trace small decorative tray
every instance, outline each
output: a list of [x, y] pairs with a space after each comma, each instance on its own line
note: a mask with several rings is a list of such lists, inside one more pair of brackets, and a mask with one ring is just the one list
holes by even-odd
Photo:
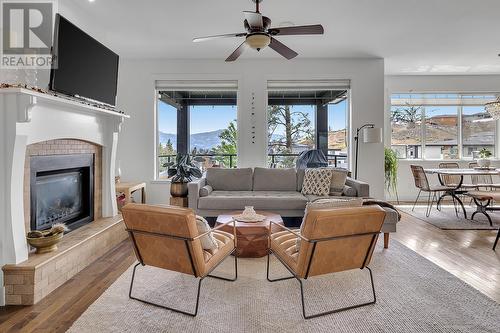
[[259, 214], [251, 215], [247, 215], [239, 214], [233, 216], [233, 219], [239, 222], [251, 222], [249, 223], [255, 222], [259, 222], [263, 221], [266, 217], [266, 216]]

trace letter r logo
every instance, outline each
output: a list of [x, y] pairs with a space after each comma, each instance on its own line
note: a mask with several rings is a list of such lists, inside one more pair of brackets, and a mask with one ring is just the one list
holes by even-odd
[[53, 6], [52, 2], [13, 2], [5, 1], [2, 3], [3, 21], [3, 53], [8, 54], [49, 54], [52, 40], [53, 14]]

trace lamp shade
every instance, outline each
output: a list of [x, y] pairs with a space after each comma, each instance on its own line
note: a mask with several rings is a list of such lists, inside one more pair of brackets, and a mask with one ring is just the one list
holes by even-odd
[[363, 143], [381, 143], [382, 141], [382, 128], [377, 128], [367, 127], [363, 129]]

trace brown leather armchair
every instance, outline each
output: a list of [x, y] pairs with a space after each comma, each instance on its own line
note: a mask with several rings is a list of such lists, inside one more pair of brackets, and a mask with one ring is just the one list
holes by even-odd
[[[385, 211], [377, 206], [366, 206], [358, 208], [318, 209], [308, 212], [300, 233], [276, 224], [277, 227], [285, 230], [269, 234], [270, 252], [267, 259], [267, 279], [271, 282], [281, 281], [293, 278], [297, 279], [300, 285], [303, 317], [308, 319], [363, 306], [376, 303], [376, 298], [372, 272], [368, 266], [385, 217]], [[362, 269], [366, 268], [369, 272], [374, 301], [311, 315], [306, 315], [304, 303], [303, 281], [310, 277], [349, 270], [358, 268]], [[273, 253], [290, 272], [294, 276], [274, 279], [269, 278], [269, 258]], [[297, 238], [301, 240], [297, 249]]]
[[[237, 278], [236, 236], [233, 228], [233, 234], [217, 230], [225, 225], [225, 223], [208, 232], [199, 235], [196, 223], [194, 210], [171, 206], [158, 206], [139, 204], [127, 204], [122, 210], [124, 221], [135, 251], [139, 263], [134, 266], [129, 293], [129, 298], [191, 316], [197, 316], [201, 283], [206, 276], [234, 282]], [[199, 279], [197, 293], [195, 311], [192, 313], [157, 304], [131, 296], [136, 270], [139, 265], [147, 265], [191, 275]], [[231, 279], [209, 275], [225, 258], [234, 253], [235, 277]], [[212, 231], [218, 245], [218, 250], [213, 253], [203, 250], [199, 239], [207, 234]]]

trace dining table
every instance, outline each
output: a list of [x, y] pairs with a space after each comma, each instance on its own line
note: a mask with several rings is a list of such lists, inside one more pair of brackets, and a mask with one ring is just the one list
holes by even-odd
[[[464, 180], [464, 176], [495, 176], [500, 175], [500, 169], [492, 168], [428, 168], [423, 171], [428, 174], [436, 174], [441, 185], [450, 187], [449, 189], [444, 191], [440, 196], [437, 202], [437, 206], [439, 209], [441, 201], [444, 197], [449, 196], [457, 203], [459, 204], [462, 210], [464, 216], [467, 220], [467, 213], [463, 203], [459, 196], [460, 195], [467, 194], [468, 190], [465, 188], [463, 188]], [[460, 181], [456, 184], [446, 184], [443, 179], [443, 176], [460, 176]]]

